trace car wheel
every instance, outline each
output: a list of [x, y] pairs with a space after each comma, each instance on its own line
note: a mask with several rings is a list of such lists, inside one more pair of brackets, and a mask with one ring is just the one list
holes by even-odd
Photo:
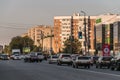
[[112, 72], [114, 69], [112, 66], [111, 68]]
[[106, 67], [109, 69], [110, 67], [111, 66]]
[[78, 65], [75, 65], [75, 68], [78, 68]]
[[95, 67], [98, 68], [98, 66]]
[[75, 66], [76, 65], [72, 64], [72, 67], [75, 68]]
[[102, 66], [100, 64], [100, 69], [102, 69]]
[[88, 65], [88, 69], [90, 69], [90, 65]]

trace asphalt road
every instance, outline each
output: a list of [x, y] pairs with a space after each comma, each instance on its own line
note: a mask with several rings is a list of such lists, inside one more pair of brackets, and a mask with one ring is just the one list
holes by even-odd
[[108, 69], [96, 69], [93, 65], [93, 67], [90, 68], [92, 69], [86, 69], [78, 68], [80, 69], [75, 69], [70, 66], [65, 65], [61, 66], [57, 66], [56, 64], [49, 64], [45, 61], [44, 61], [41, 63], [24, 63], [21, 59], [20, 61], [18, 60], [10, 60], [8, 61], [0, 61], [0, 80], [120, 80], [120, 71], [112, 71]]

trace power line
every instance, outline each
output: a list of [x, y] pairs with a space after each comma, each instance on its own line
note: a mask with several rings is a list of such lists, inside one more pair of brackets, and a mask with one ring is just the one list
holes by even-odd
[[0, 28], [4, 28], [11, 29], [15, 29], [19, 30], [17, 29], [23, 30], [27, 30], [28, 28], [19, 27], [15, 27], [7, 26], [1, 26], [0, 24]]

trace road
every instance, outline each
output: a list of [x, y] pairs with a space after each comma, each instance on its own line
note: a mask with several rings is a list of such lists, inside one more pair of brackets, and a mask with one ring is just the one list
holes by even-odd
[[45, 61], [44, 61], [41, 63], [25, 63], [21, 60], [9, 60], [7, 61], [0, 61], [0, 80], [119, 80], [120, 78], [120, 71], [112, 71], [108, 69], [97, 69], [94, 67], [93, 67], [90, 69], [85, 69], [79, 68], [81, 69], [75, 69], [70, 66], [65, 65], [61, 66], [57, 66], [56, 64], [49, 64]]

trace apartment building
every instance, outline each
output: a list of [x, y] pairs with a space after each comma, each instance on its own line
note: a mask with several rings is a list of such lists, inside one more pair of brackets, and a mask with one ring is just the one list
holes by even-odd
[[50, 36], [53, 35], [53, 27], [52, 26], [38, 25], [39, 26], [35, 26], [29, 29], [28, 32], [28, 36], [33, 40], [35, 45], [40, 46], [44, 47], [43, 48], [43, 51], [46, 51], [48, 54], [49, 52], [51, 48], [51, 46], [54, 50], [53, 46], [53, 42], [54, 40], [52, 36], [52, 40]]
[[23, 37], [28, 36], [28, 33], [24, 33], [20, 36]]
[[[84, 31], [85, 27], [84, 29], [84, 18], [86, 18], [86, 21], [87, 23], [85, 24], [89, 24], [88, 23], [88, 16], [82, 16], [78, 13], [76, 13], [71, 16], [55, 16], [54, 19], [54, 45], [55, 49], [54, 49], [56, 53], [61, 52], [64, 47], [64, 41], [67, 39], [69, 39], [71, 32], [71, 28], [72, 30], [72, 31], [74, 38], [79, 39], [80, 43], [81, 41], [83, 53], [85, 50], [85, 45], [84, 47], [85, 40], [84, 33], [85, 35]], [[94, 47], [94, 28], [96, 17], [97, 16], [90, 16], [90, 34], [89, 32], [90, 38], [90, 42], [89, 40], [90, 46], [90, 52], [93, 53], [95, 48]], [[82, 38], [80, 39], [78, 35], [79, 32], [82, 32]], [[86, 32], [88, 32], [88, 25], [87, 25], [86, 26]], [[85, 34], [88, 35], [88, 34], [89, 33]]]

